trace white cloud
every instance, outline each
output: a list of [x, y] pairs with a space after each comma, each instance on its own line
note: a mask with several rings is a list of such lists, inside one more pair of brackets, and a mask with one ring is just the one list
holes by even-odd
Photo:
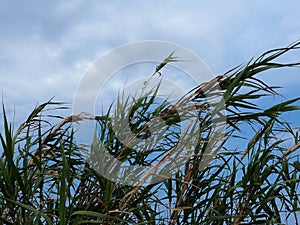
[[[151, 1], [122, 1], [108, 2], [98, 1], [88, 2], [80, 0], [74, 1], [54, 1], [47, 3], [35, 3], [35, 8], [24, 7], [24, 4], [16, 5], [12, 3], [1, 4], [0, 9], [0, 23], [0, 89], [4, 94], [7, 105], [15, 105], [25, 104], [27, 108], [33, 108], [33, 103], [44, 101], [59, 93], [62, 98], [67, 97], [67, 101], [71, 101], [79, 81], [89, 65], [108, 50], [126, 42], [147, 39], [159, 39], [174, 42], [187, 47], [195, 52], [206, 61], [213, 71], [220, 73], [246, 61], [265, 50], [286, 45], [299, 38], [300, 26], [298, 22], [300, 18], [297, 1], [270, 3], [266, 1], [254, 1], [248, 2], [232, 1], [213, 1], [209, 2], [191, 1], [161, 1], [155, 3]], [[298, 77], [291, 82], [285, 80], [286, 86], [299, 81]]]

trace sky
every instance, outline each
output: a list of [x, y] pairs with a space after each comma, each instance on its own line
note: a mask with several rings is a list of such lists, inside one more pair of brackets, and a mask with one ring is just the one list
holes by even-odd
[[[38, 103], [42, 103], [55, 96], [55, 100], [72, 103], [75, 94], [79, 84], [90, 66], [100, 57], [112, 49], [130, 42], [146, 40], [160, 40], [175, 43], [191, 50], [204, 60], [214, 75], [221, 74], [240, 64], [248, 62], [252, 57], [257, 56], [267, 50], [279, 47], [284, 47], [300, 39], [300, 9], [298, 0], [282, 1], [257, 0], [247, 1], [226, 0], [204, 1], [189, 0], [183, 1], [176, 0], [144, 1], [131, 0], [127, 1], [96, 1], [72, 0], [32, 1], [0, 0], [0, 90], [8, 115], [12, 118], [15, 110], [15, 120], [19, 122], [24, 120]], [[272, 84], [283, 86], [281, 93], [288, 97], [298, 97], [300, 81], [299, 70], [294, 69], [275, 72], [267, 75], [264, 79]], [[289, 62], [299, 60], [299, 54], [290, 54], [283, 59]]]
[[[120, 45], [141, 40], [160, 40], [175, 43], [191, 50], [204, 60], [215, 75], [221, 74], [234, 67], [269, 49], [286, 46], [300, 39], [300, 9], [298, 0], [284, 1], [266, 1], [262, 0], [246, 1], [190, 1], [136, 1], [85, 1], [81, 0], [63, 1], [54, 0], [50, 1], [13, 1], [0, 0], [0, 91], [9, 115], [15, 110], [17, 121], [24, 119], [37, 104], [44, 102], [55, 96], [55, 100], [72, 103], [75, 93], [82, 78], [88, 69], [97, 59], [110, 50]], [[276, 73], [266, 79], [275, 84], [284, 86], [283, 92], [289, 96], [297, 97], [297, 87], [300, 83], [300, 78], [296, 70], [290, 70], [289, 73]], [[295, 61], [296, 55], [292, 54], [285, 59]]]

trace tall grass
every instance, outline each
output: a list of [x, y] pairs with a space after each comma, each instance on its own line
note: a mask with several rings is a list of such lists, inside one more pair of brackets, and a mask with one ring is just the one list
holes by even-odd
[[[300, 62], [290, 63], [279, 63], [280, 56], [299, 49], [300, 41], [287, 47], [271, 50], [252, 60], [247, 64], [234, 69], [206, 83], [200, 84], [172, 105], [166, 102], [155, 103], [155, 94], [151, 96], [143, 95], [135, 104], [134, 111], [128, 111], [124, 101], [119, 101], [119, 113], [130, 114], [131, 130], [142, 138], [150, 136], [147, 121], [159, 116], [166, 122], [167, 128], [174, 127], [165, 134], [169, 141], [157, 148], [148, 147], [147, 151], [138, 151], [126, 147], [117, 138], [112, 128], [115, 121], [108, 114], [94, 117], [101, 129], [94, 144], [101, 142], [114, 157], [133, 165], [146, 165], [156, 163], [153, 156], [162, 156], [176, 145], [179, 124], [191, 110], [190, 105], [197, 105], [201, 124], [197, 143], [190, 158], [177, 173], [166, 179], [150, 185], [133, 187], [113, 182], [98, 174], [95, 169], [88, 164], [74, 138], [72, 123], [79, 120], [78, 115], [74, 115], [64, 118], [56, 115], [65, 105], [51, 100], [35, 108], [24, 123], [15, 130], [8, 120], [4, 104], [2, 108], [3, 131], [0, 135], [2, 156], [0, 162], [0, 220], [2, 224], [154, 224], [275, 224], [300, 223], [300, 173], [299, 150], [300, 144], [299, 129], [295, 129], [292, 123], [286, 122], [282, 117], [286, 112], [295, 113], [300, 107], [298, 98], [286, 100], [266, 108], [258, 100], [278, 95], [275, 87], [268, 86], [256, 76], [266, 70], [270, 73], [277, 68], [299, 67]], [[217, 147], [218, 152], [209, 164], [203, 168], [203, 162], [208, 141], [212, 134], [211, 114], [207, 108], [207, 96], [202, 94], [209, 90], [213, 97], [222, 95], [226, 110], [226, 125], [225, 136]], [[253, 137], [243, 137], [245, 128]], [[229, 143], [241, 143], [236, 146]], [[178, 107], [185, 110], [176, 111]], [[172, 61], [164, 61], [164, 65]]]

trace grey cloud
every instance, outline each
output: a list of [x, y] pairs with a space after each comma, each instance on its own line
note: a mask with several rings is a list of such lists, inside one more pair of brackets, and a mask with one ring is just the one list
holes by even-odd
[[79, 81], [84, 74], [88, 66], [104, 53], [114, 47], [127, 42], [145, 39], [160, 39], [177, 43], [187, 47], [194, 51], [207, 62], [217, 74], [248, 60], [253, 56], [265, 50], [289, 44], [294, 38], [298, 39], [300, 34], [298, 6], [297, 1], [271, 3], [256, 0], [251, 2], [229, 1], [213, 1], [209, 2], [197, 1], [162, 1], [158, 2], [148, 1], [97, 1], [89, 2], [81, 0], [69, 1], [1, 1], [0, 6], [0, 91], [3, 91], [7, 104], [26, 105], [21, 108], [32, 108], [32, 103], [44, 101], [57, 94], [71, 102]]

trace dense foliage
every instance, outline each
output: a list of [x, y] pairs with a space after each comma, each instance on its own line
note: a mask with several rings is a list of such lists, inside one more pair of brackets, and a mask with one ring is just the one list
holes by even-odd
[[[279, 63], [277, 58], [291, 51], [297, 51], [300, 46], [300, 41], [285, 48], [271, 50], [252, 60], [248, 64], [236, 68], [206, 83], [200, 84], [175, 103], [155, 102], [155, 90], [151, 95], [143, 94], [129, 111], [125, 100], [119, 99], [118, 108], [120, 114], [129, 114], [131, 130], [142, 138], [149, 137], [148, 122], [153, 118], [159, 117], [166, 121], [167, 128], [165, 136], [169, 141], [157, 148], [149, 146], [141, 151], [128, 148], [117, 139], [112, 127], [116, 123], [109, 114], [94, 117], [100, 130], [91, 148], [96, 148], [98, 142], [103, 143], [115, 158], [133, 165], [152, 165], [165, 158], [154, 158], [153, 155], [164, 156], [175, 146], [180, 134], [180, 120], [188, 119], [191, 104], [198, 106], [200, 123], [198, 141], [190, 158], [175, 175], [152, 185], [132, 187], [113, 182], [98, 174], [86, 161], [74, 138], [73, 122], [80, 120], [79, 115], [65, 117], [57, 116], [65, 106], [52, 100], [38, 106], [17, 129], [9, 122], [3, 104], [3, 127], [0, 136], [1, 143], [0, 178], [0, 220], [2, 224], [163, 224], [300, 224], [300, 156], [299, 152], [300, 142], [299, 130], [285, 120], [284, 113], [294, 114], [300, 109], [299, 98], [285, 100], [273, 104], [268, 98], [278, 95], [275, 87], [268, 86], [257, 75], [269, 70], [264, 76], [270, 75], [275, 68], [299, 67], [300, 62], [290, 63]], [[206, 167], [202, 168], [203, 158], [206, 154], [208, 141], [212, 136], [212, 115], [207, 107], [207, 97], [203, 93], [209, 91], [211, 99], [222, 94], [226, 112], [225, 135], [213, 154], [213, 159]], [[181, 108], [179, 113], [175, 108]], [[272, 104], [268, 107], [265, 102]]]

